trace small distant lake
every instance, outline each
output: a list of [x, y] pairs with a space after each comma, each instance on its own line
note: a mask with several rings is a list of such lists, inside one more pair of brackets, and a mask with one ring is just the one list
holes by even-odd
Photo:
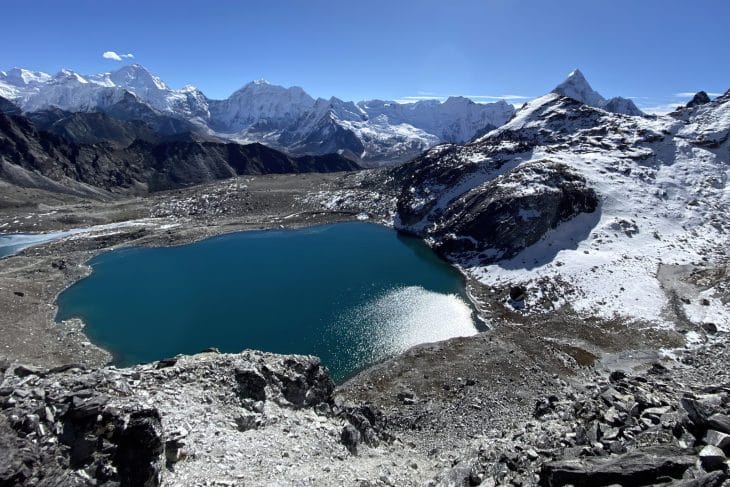
[[73, 233], [67, 230], [66, 232], [57, 232], [41, 234], [0, 234], [0, 258], [11, 256], [26, 248], [62, 238]]
[[417, 344], [477, 333], [472, 311], [465, 298], [462, 277], [418, 240], [377, 225], [359, 222], [335, 224], [295, 230], [243, 232], [216, 237], [192, 244], [165, 248], [127, 248], [108, 252], [91, 259], [92, 274], [64, 291], [58, 298], [57, 321], [78, 317], [86, 323], [86, 333], [94, 342], [113, 353], [117, 365], [124, 366], [157, 360], [181, 353], [195, 353], [212, 346], [226, 352], [237, 352], [248, 348], [280, 353], [314, 354], [320, 357], [338, 381], [363, 367]]

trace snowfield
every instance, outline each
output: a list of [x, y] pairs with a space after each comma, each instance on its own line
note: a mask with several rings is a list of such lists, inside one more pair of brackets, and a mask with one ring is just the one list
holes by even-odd
[[[599, 208], [592, 213], [581, 213], [544, 234], [541, 239], [509, 259], [495, 260], [502, 253], [495, 249], [449, 256], [466, 275], [499, 290], [520, 284], [528, 288], [526, 303], [518, 303], [524, 314], [568, 306], [582, 315], [635, 320], [661, 327], [670, 326], [671, 294], [658, 277], [659, 265], [727, 265], [730, 210], [729, 165], [730, 92], [707, 104], [657, 117], [633, 116], [610, 113], [553, 92], [529, 102], [507, 123], [465, 146], [438, 147], [401, 169], [410, 211], [423, 217], [417, 222], [403, 222], [400, 214], [394, 221], [395, 226], [423, 235], [439, 227], [444, 210], [460, 203], [459, 197], [509, 171], [543, 160], [564, 164], [583, 177], [600, 198]], [[691, 298], [680, 296], [683, 313], [692, 323], [713, 323], [720, 330], [730, 330], [730, 307], [710, 288]], [[519, 183], [501, 187], [513, 196], [526, 195], [540, 189], [526, 176]], [[572, 87], [598, 105], [590, 86]], [[519, 216], [524, 220], [539, 217], [535, 209], [520, 209]]]

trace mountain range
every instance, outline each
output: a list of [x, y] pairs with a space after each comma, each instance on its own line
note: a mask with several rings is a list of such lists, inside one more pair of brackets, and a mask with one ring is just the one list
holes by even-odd
[[[33, 120], [44, 119], [47, 127], [64, 119], [63, 114], [99, 112], [121, 120], [142, 121], [161, 134], [172, 135], [191, 132], [212, 140], [224, 140], [243, 143], [259, 142], [292, 155], [339, 153], [363, 166], [375, 166], [403, 162], [440, 143], [465, 143], [502, 125], [514, 115], [515, 107], [503, 101], [481, 104], [464, 97], [451, 97], [444, 101], [428, 100], [411, 103], [377, 100], [350, 102], [335, 97], [314, 99], [301, 88], [272, 85], [262, 80], [250, 82], [224, 100], [210, 99], [192, 85], [175, 90], [139, 64], [131, 64], [109, 73], [84, 75], [65, 69], [54, 75], [17, 68], [0, 72], [0, 96], [10, 100]], [[575, 71], [555, 91], [596, 107], [615, 112], [636, 115], [642, 114], [630, 100], [619, 98], [607, 100], [593, 90], [579, 71]]]
[[189, 132], [168, 135], [140, 120], [120, 120], [104, 113], [90, 112], [71, 113], [53, 109], [21, 115], [11, 102], [0, 97], [0, 180], [16, 186], [103, 199], [122, 194], [132, 195], [177, 188], [243, 175], [256, 174], [346, 171], [360, 168], [355, 162], [337, 154], [291, 156], [258, 143], [244, 144], [216, 140]]

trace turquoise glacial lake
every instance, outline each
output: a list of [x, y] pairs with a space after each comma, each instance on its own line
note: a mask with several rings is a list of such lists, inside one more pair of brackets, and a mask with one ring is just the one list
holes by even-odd
[[250, 348], [272, 352], [318, 355], [338, 381], [366, 366], [418, 344], [477, 333], [473, 312], [465, 297], [462, 277], [418, 239], [401, 236], [389, 229], [377, 225], [355, 222], [292, 230], [259, 231], [228, 234], [187, 245], [159, 248], [129, 248], [106, 252], [89, 261], [94, 271], [59, 295], [57, 321], [80, 317], [86, 324], [86, 333], [92, 341], [113, 353], [116, 365], [123, 366], [157, 360], [183, 353], [195, 353], [212, 346], [228, 353]]

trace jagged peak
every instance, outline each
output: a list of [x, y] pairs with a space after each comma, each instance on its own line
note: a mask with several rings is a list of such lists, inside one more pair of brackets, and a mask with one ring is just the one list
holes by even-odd
[[280, 85], [270, 83], [269, 81], [263, 79], [259, 79], [248, 82], [234, 93], [247, 92], [287, 92], [301, 94], [307, 94], [302, 87], [296, 86], [285, 87]]
[[689, 108], [704, 104], [709, 103], [711, 100], [707, 93], [704, 91], [698, 91], [693, 97], [685, 106]]
[[593, 107], [603, 109], [614, 113], [618, 113], [635, 116], [639, 116], [644, 115], [629, 98], [615, 97], [608, 100], [593, 89], [583, 74], [579, 69], [575, 69], [568, 75], [569, 76], [550, 93], [552, 93], [567, 97]]
[[119, 69], [112, 72], [109, 77], [117, 86], [137, 88], [156, 88], [161, 90], [168, 89], [164, 82], [158, 77], [153, 75], [142, 65], [136, 63], [124, 66]]
[[600, 107], [605, 103], [605, 98], [593, 89], [583, 74], [579, 69], [575, 69], [570, 73], [566, 79], [551, 92], [571, 98], [591, 106]]
[[476, 103], [472, 100], [463, 96], [450, 96], [444, 101], [443, 101], [442, 105], [447, 106], [466, 106], [471, 105]]
[[67, 68], [62, 68], [59, 72], [54, 75], [52, 79], [58, 81], [69, 81], [69, 80], [78, 82], [84, 84], [89, 82], [82, 76], [74, 71]]

